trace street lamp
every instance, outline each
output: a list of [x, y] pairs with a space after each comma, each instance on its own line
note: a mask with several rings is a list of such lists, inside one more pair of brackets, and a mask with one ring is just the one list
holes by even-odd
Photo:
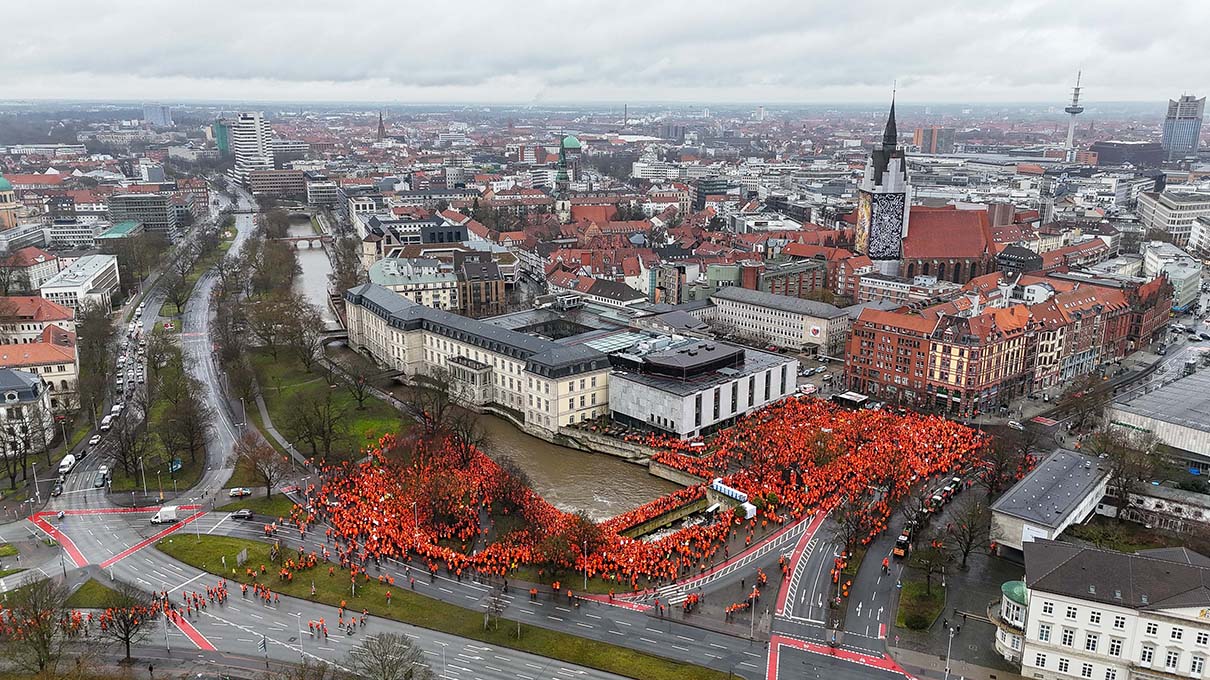
[[147, 494], [147, 487], [145, 471], [144, 464], [144, 460], [142, 456], [140, 456], [139, 461], [139, 465], [142, 477], [142, 484], [145, 497]]
[[587, 570], [587, 543], [586, 539], [583, 543], [582, 557], [584, 564], [584, 592], [587, 592], [587, 577], [588, 579]]
[[296, 617], [298, 621], [297, 625], [298, 627], [298, 635], [300, 659], [305, 663], [305, 656], [302, 647], [302, 639], [303, 641], [301, 626], [301, 622], [302, 612], [292, 613], [289, 615]]
[[952, 626], [948, 628], [948, 635], [946, 661], [944, 679], [944, 680], [948, 680], [950, 672], [951, 653], [952, 641], [956, 630]]
[[37, 502], [40, 503], [41, 502], [40, 495], [40, 491], [38, 479], [36, 472], [36, 461], [30, 461], [33, 469], [33, 473], [35, 488], [35, 493]]
[[445, 653], [448, 643], [437, 641], [437, 642], [442, 648], [442, 678], [447, 678], [446, 658]]

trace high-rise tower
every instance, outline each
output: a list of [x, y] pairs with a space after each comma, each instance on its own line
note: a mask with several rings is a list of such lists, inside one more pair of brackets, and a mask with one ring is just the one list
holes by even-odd
[[248, 173], [255, 170], [273, 170], [273, 155], [270, 145], [272, 131], [268, 121], [261, 112], [245, 112], [239, 114], [229, 129], [230, 145], [235, 162], [231, 177], [242, 183], [246, 181]]
[[1191, 95], [1183, 95], [1177, 100], [1169, 100], [1168, 109], [1163, 128], [1162, 144], [1168, 161], [1174, 161], [1197, 154], [1205, 106], [1205, 97], [1199, 99]]
[[1066, 153], [1066, 161], [1071, 162], [1075, 160], [1074, 138], [1074, 134], [1076, 122], [1076, 116], [1080, 114], [1084, 111], [1084, 107], [1079, 104], [1079, 100], [1081, 89], [1080, 83], [1082, 72], [1078, 72], [1076, 83], [1073, 89], [1072, 103], [1063, 110], [1070, 116], [1065, 145]]
[[903, 239], [907, 236], [911, 186], [908, 181], [904, 151], [898, 146], [894, 96], [893, 97], [881, 144], [874, 147], [866, 164], [863, 177], [859, 185], [855, 245], [856, 252], [868, 256], [881, 273], [897, 277], [902, 256]]

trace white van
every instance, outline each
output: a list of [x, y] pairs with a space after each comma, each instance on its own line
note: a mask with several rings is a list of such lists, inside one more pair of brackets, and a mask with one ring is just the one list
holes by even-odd
[[99, 428], [102, 431], [108, 431], [111, 427], [113, 420], [113, 415], [106, 415], [103, 419]]
[[62, 460], [58, 469], [58, 473], [61, 475], [65, 475], [71, 472], [77, 462], [74, 455], [68, 454]]

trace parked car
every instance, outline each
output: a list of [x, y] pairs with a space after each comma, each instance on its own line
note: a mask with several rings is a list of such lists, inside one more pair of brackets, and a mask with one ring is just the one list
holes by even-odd
[[101, 434], [95, 434], [89, 439], [88, 444], [89, 447], [95, 447], [100, 443], [101, 439]]
[[251, 495], [251, 490], [245, 487], [238, 487], [232, 488], [229, 492], [229, 497], [243, 497]]
[[1019, 431], [1025, 431], [1025, 426], [1021, 422], [1014, 420], [1010, 420], [1008, 423], [1008, 428]]

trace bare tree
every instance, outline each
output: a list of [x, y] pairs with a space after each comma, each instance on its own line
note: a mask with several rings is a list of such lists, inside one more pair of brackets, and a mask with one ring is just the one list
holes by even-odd
[[415, 376], [404, 402], [408, 410], [420, 423], [425, 434], [430, 435], [448, 432], [451, 419], [459, 402], [458, 391], [448, 370], [439, 366], [431, 366], [426, 373]]
[[422, 651], [414, 645], [408, 637], [394, 633], [381, 633], [367, 638], [350, 652], [345, 660], [344, 665], [351, 669], [357, 676], [366, 680], [431, 680], [433, 675], [424, 660]]
[[108, 438], [111, 443], [115, 463], [128, 477], [135, 475], [138, 470], [139, 460], [150, 452], [152, 443], [147, 425], [140, 414], [145, 413], [146, 406], [142, 398], [136, 394], [128, 405], [126, 413], [114, 421]]
[[337, 359], [335, 363], [342, 374], [340, 381], [353, 399], [357, 402], [357, 409], [362, 410], [372, 393], [373, 387], [373, 378], [379, 374], [372, 362], [357, 354], [351, 352], [348, 356]]
[[21, 259], [14, 251], [0, 256], [0, 296], [6, 297], [12, 295], [29, 292], [30, 288], [30, 282], [25, 268], [22, 264]]
[[931, 595], [932, 578], [937, 575], [943, 574], [945, 570], [953, 561], [953, 555], [951, 547], [947, 544], [943, 533], [935, 533], [917, 542], [916, 548], [912, 551], [909, 561], [909, 566], [918, 569], [924, 573], [926, 580], [926, 594]]
[[448, 429], [451, 443], [459, 464], [464, 465], [469, 464], [473, 457], [476, 450], [482, 450], [487, 446], [489, 438], [486, 430], [477, 414], [463, 408], [459, 408], [451, 412], [448, 422]]
[[131, 646], [147, 638], [154, 621], [152, 610], [153, 601], [151, 595], [128, 583], [119, 581], [114, 588], [114, 593], [110, 596], [107, 608], [102, 616], [105, 626], [101, 628], [99, 634], [102, 638], [124, 646], [125, 658], [128, 662], [131, 658]]
[[283, 426], [285, 430], [294, 440], [305, 442], [310, 448], [312, 457], [330, 461], [334, 450], [347, 434], [347, 411], [334, 400], [330, 390], [325, 390], [321, 393], [306, 392], [301, 395], [288, 415]]
[[308, 373], [311, 371], [318, 360], [323, 348], [323, 322], [319, 310], [307, 301], [305, 297], [297, 293], [291, 293], [286, 298], [286, 305], [282, 310], [285, 323], [283, 330], [284, 341]]
[[873, 516], [870, 510], [870, 502], [862, 495], [846, 497], [836, 508], [833, 513], [833, 518], [836, 524], [834, 531], [834, 537], [842, 546], [847, 553], [855, 548], [860, 540], [866, 536], [873, 528]]
[[1132, 433], [1123, 428], [1111, 427], [1100, 430], [1087, 439], [1086, 448], [1091, 453], [1105, 456], [1110, 472], [1108, 483], [1109, 495], [1115, 499], [1118, 521], [1124, 520], [1123, 511], [1128, 503], [1130, 493], [1140, 485], [1155, 478], [1168, 464], [1156, 450], [1159, 442], [1152, 433]]
[[361, 259], [361, 241], [351, 233], [335, 237], [329, 251], [332, 263], [332, 270], [329, 276], [329, 283], [335, 291], [344, 291], [354, 287], [365, 281], [366, 275]]
[[175, 270], [169, 270], [162, 275], [159, 284], [164, 291], [166, 299], [173, 303], [176, 313], [180, 314], [191, 293], [191, 287], [185, 275]]
[[503, 588], [498, 589], [493, 588], [488, 595], [486, 599], [485, 606], [484, 629], [487, 630], [489, 623], [494, 623], [498, 630], [499, 621], [508, 605], [508, 600], [504, 597]]
[[947, 530], [949, 539], [960, 558], [960, 566], [964, 571], [967, 567], [969, 555], [978, 547], [987, 543], [990, 531], [990, 512], [983, 500], [973, 495], [967, 495], [958, 507]]
[[314, 662], [309, 659], [304, 658], [301, 664], [292, 665], [285, 668], [264, 673], [260, 676], [261, 680], [354, 680], [355, 676], [335, 666], [322, 661]]
[[246, 471], [254, 477], [265, 487], [266, 497], [271, 497], [273, 488], [290, 473], [291, 467], [285, 458], [254, 430], [247, 428], [235, 445], [229, 463], [232, 467]]
[[246, 301], [244, 307], [244, 317], [249, 331], [270, 353], [273, 358], [277, 359], [280, 346], [286, 339], [286, 330], [291, 321], [291, 304], [287, 294], [278, 294]]
[[188, 453], [191, 461], [197, 463], [198, 454], [204, 451], [208, 435], [214, 423], [215, 414], [213, 408], [208, 404], [204, 393], [205, 389], [201, 382], [191, 376], [184, 376], [183, 381], [184, 389], [171, 400], [172, 407], [164, 411], [157, 424], [157, 432], [166, 449], [173, 453]]
[[62, 582], [47, 578], [40, 580], [29, 580], [21, 587], [9, 592], [4, 608], [0, 613], [0, 620], [15, 631], [4, 640], [5, 652], [4, 657], [21, 670], [31, 674], [53, 673], [63, 655], [66, 637], [60, 623], [69, 611], [66, 602], [70, 592]]

